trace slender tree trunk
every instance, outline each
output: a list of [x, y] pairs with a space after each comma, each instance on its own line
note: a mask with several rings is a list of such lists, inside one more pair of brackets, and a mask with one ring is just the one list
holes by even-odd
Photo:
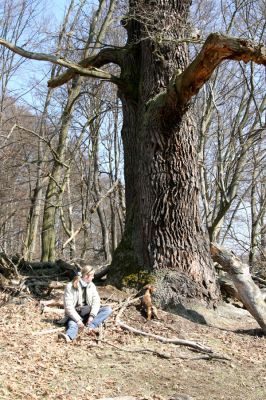
[[117, 229], [117, 221], [116, 210], [113, 203], [114, 203], [114, 198], [116, 195], [116, 193], [114, 193], [113, 196], [110, 196], [110, 206], [111, 216], [110, 214], [111, 220], [111, 251], [113, 256], [115, 250], [116, 249], [118, 244]]
[[[134, 82], [127, 96], [121, 95], [124, 117], [122, 135], [123, 139], [125, 163], [126, 205], [127, 210], [125, 235], [115, 255], [113, 272], [118, 271], [120, 262], [120, 282], [129, 283], [127, 276], [131, 276], [133, 271], [137, 274], [136, 281], [141, 281], [140, 275], [148, 271], [157, 282], [157, 296], [162, 305], [179, 303], [181, 299], [196, 298], [212, 302], [218, 298], [219, 292], [217, 288], [206, 236], [202, 230], [199, 212], [199, 185], [195, 130], [190, 105], [184, 106], [168, 96], [167, 105], [164, 101], [165, 90], [175, 70], [184, 70], [188, 61], [187, 46], [156, 41], [154, 28], [157, 32], [166, 31], [173, 40], [184, 36], [190, 1], [177, 1], [169, 2], [157, 0], [152, 6], [138, 9], [139, 1], [129, 10], [129, 15], [138, 14], [136, 18], [129, 19], [126, 26], [130, 42], [139, 40], [139, 45], [134, 47], [135, 51], [129, 52], [122, 67], [121, 76]], [[140, 15], [150, 19], [149, 31], [146, 31]], [[121, 264], [122, 253], [125, 255]]]
[[250, 248], [249, 255], [249, 263], [251, 267], [255, 267], [256, 261], [260, 259], [260, 254], [263, 254], [263, 245], [265, 247], [265, 243], [263, 244], [263, 240], [261, 240], [263, 237], [263, 219], [265, 214], [266, 206], [266, 197], [264, 177], [264, 168], [260, 166], [261, 160], [260, 156], [261, 152], [260, 146], [258, 152], [253, 151], [253, 168], [251, 184], [251, 192], [250, 196], [251, 210]]
[[[96, 125], [94, 125], [92, 141], [93, 153], [93, 162], [94, 166], [93, 175], [93, 183], [94, 197], [95, 203], [99, 203], [101, 196], [99, 181], [99, 166], [98, 162], [99, 152], [99, 127], [96, 120]], [[110, 244], [109, 239], [110, 234], [105, 215], [104, 214], [104, 209], [101, 203], [97, 208], [97, 212], [99, 219], [100, 224], [102, 233], [102, 243], [104, 254], [105, 260], [109, 263], [111, 260]]]
[[[37, 176], [34, 190], [33, 195], [31, 198], [31, 204], [28, 216], [27, 225], [27, 230], [25, 242], [23, 250], [23, 255], [24, 259], [31, 261], [34, 254], [37, 239], [38, 227], [41, 210], [41, 204], [43, 192], [42, 185], [43, 187], [43, 180], [41, 177], [42, 173], [43, 157], [43, 144], [40, 138], [38, 145], [38, 155]], [[44, 137], [45, 126], [48, 109], [51, 99], [52, 94], [52, 90], [48, 89], [41, 120], [40, 125], [40, 136]], [[55, 65], [52, 68], [51, 77], [53, 77], [56, 69]]]
[[266, 273], [266, 178], [265, 171], [262, 177], [262, 181], [260, 187], [261, 196], [260, 201], [260, 214], [259, 223], [260, 233], [259, 237], [260, 247], [260, 261], [263, 267], [264, 264], [265, 270]]
[[110, 263], [111, 261], [110, 243], [109, 238], [109, 230], [106, 222], [106, 218], [104, 214], [103, 210], [101, 206], [100, 205], [97, 209], [97, 213], [99, 218], [101, 228], [102, 236], [102, 243], [104, 254], [104, 258], [107, 263]]
[[255, 253], [257, 249], [258, 231], [258, 222], [256, 206], [257, 201], [256, 194], [256, 183], [254, 177], [255, 179], [255, 169], [256, 167], [254, 165], [253, 175], [252, 173], [251, 194], [251, 234], [250, 241], [249, 260], [249, 264], [252, 268], [254, 266], [255, 258]]
[[[109, 150], [109, 169], [110, 183], [110, 187], [118, 180], [119, 168], [120, 152], [119, 139], [119, 132], [118, 125], [119, 113], [118, 111], [119, 107], [119, 103], [117, 95], [115, 101], [115, 106], [113, 112], [113, 133]], [[117, 247], [119, 242], [118, 235], [118, 221], [120, 209], [118, 192], [119, 188], [117, 188], [110, 197], [111, 226], [111, 247], [112, 257]], [[111, 127], [108, 128], [111, 130]]]
[[122, 237], [124, 233], [126, 209], [125, 200], [125, 193], [124, 188], [122, 185], [121, 181], [120, 181], [118, 186], [117, 195], [117, 202], [118, 204], [116, 208], [117, 210], [117, 214], [119, 223], [120, 231], [120, 237]]
[[[50, 261], [55, 261], [56, 255], [55, 243], [56, 239], [55, 225], [56, 223], [56, 212], [59, 206], [59, 201], [60, 193], [62, 190], [61, 181], [63, 173], [66, 147], [68, 132], [72, 114], [72, 110], [75, 100], [79, 93], [82, 78], [80, 77], [73, 80], [71, 89], [70, 89], [68, 98], [63, 112], [57, 147], [54, 157], [54, 164], [50, 175], [45, 197], [41, 238], [42, 240], [42, 254], [41, 259], [43, 262]], [[67, 28], [68, 22], [74, 6], [74, 1], [72, 0], [69, 5], [60, 33], [58, 40], [58, 51], [60, 51]], [[75, 17], [79, 16], [80, 8], [77, 12]], [[74, 21], [72, 24], [72, 28], [75, 23]], [[55, 74], [55, 68], [52, 73]]]
[[[61, 197], [60, 217], [61, 223], [64, 230], [68, 238], [72, 238], [69, 243], [68, 245], [69, 251], [68, 257], [66, 258], [73, 259], [74, 259], [76, 255], [76, 249], [74, 232], [73, 215], [73, 211], [71, 194], [70, 175], [70, 170], [69, 170], [65, 178], [65, 182], [64, 186], [68, 187], [67, 188], [67, 204], [66, 211], [64, 211], [63, 200]], [[65, 214], [67, 214], [67, 218], [65, 218]]]
[[261, 217], [260, 226], [261, 227], [260, 240], [261, 251], [260, 260], [265, 263], [266, 261], [266, 211], [264, 208], [264, 210]]
[[25, 260], [32, 261], [34, 255], [36, 244], [38, 231], [38, 227], [41, 210], [42, 190], [42, 180], [40, 177], [40, 167], [38, 167], [37, 178], [33, 194], [31, 198], [31, 204], [28, 216], [26, 236], [24, 244], [22, 253]]
[[42, 232], [42, 261], [55, 261], [56, 256], [55, 249], [55, 242], [56, 238], [55, 229], [56, 212], [59, 206], [59, 196], [62, 189], [62, 172], [65, 167], [64, 164], [67, 139], [68, 139], [68, 132], [72, 114], [72, 108], [76, 98], [80, 91], [80, 84], [79, 79], [73, 81], [71, 90], [63, 113], [62, 120], [56, 152], [56, 156], [46, 192], [44, 208]]

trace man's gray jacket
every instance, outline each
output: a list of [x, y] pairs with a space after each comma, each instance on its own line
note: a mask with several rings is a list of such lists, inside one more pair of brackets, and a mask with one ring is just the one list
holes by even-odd
[[[77, 308], [82, 306], [82, 288], [80, 282], [77, 289], [74, 288], [72, 282], [69, 282], [66, 287], [64, 293], [64, 300], [65, 316], [77, 322], [82, 320], [82, 318], [79, 314], [76, 309]], [[89, 312], [91, 316], [95, 317], [98, 313], [100, 306], [100, 298], [98, 293], [96, 287], [93, 282], [92, 282], [87, 285], [86, 290], [86, 303], [90, 310]]]

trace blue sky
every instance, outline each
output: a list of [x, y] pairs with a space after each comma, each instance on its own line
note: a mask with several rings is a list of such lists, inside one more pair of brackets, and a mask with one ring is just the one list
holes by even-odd
[[[50, 64], [46, 62], [34, 61], [27, 60], [14, 75], [9, 85], [10, 94], [20, 102], [25, 104], [26, 103], [33, 104], [37, 102], [33, 92], [31, 92], [32, 86], [38, 82], [42, 82], [45, 87], [48, 79], [45, 75], [45, 72], [49, 71]], [[57, 31], [65, 11], [66, 5], [68, 5], [70, 0], [43, 0], [40, 4], [41, 9], [45, 11], [40, 13], [42, 18], [47, 20], [49, 24], [48, 30], [53, 31]], [[38, 52], [38, 49], [34, 50]]]
[[56, 18], [59, 23], [62, 17], [63, 17], [66, 5], [70, 4], [69, 3], [69, 0], [47, 0], [43, 3], [47, 2], [47, 11], [54, 15]]

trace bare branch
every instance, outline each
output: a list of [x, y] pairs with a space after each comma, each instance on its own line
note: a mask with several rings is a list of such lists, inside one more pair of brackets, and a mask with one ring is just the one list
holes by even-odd
[[204, 354], [199, 356], [195, 356], [191, 357], [182, 355], [181, 354], [177, 355], [172, 355], [168, 353], [165, 353], [148, 348], [141, 348], [131, 349], [123, 348], [105, 340], [101, 340], [102, 343], [106, 344], [115, 348], [121, 351], [132, 353], [136, 352], [139, 353], [151, 353], [161, 358], [168, 359], [174, 359], [178, 358], [188, 360], [197, 360], [204, 359], [211, 360], [209, 359], [231, 360], [230, 358], [223, 356], [218, 355], [211, 353]]
[[[120, 80], [113, 75], [105, 71], [99, 69], [93, 66], [90, 66], [90, 62], [87, 69], [81, 63], [77, 64], [65, 59], [59, 57], [44, 53], [37, 53], [28, 51], [9, 42], [2, 38], [0, 38], [0, 44], [11, 50], [15, 53], [25, 58], [42, 61], [47, 61], [57, 65], [59, 65], [70, 69], [74, 74], [78, 74], [83, 76], [87, 76], [104, 80], [107, 80], [116, 83]], [[87, 60], [83, 60], [84, 62]]]
[[[121, 57], [123, 49], [118, 49], [104, 48], [96, 55], [86, 58], [78, 63], [79, 66], [83, 68], [93, 67], [96, 68], [102, 67], [107, 64], [112, 63], [119, 65], [121, 64]], [[55, 78], [48, 81], [48, 86], [52, 88], [58, 87], [62, 85], [70, 80], [75, 77], [76, 73], [73, 69], [69, 69], [63, 73]], [[118, 80], [120, 78], [115, 78], [114, 75], [112, 79]]]
[[37, 336], [43, 335], [50, 334], [58, 333], [65, 330], [65, 327], [58, 327], [60, 328], [45, 329], [40, 331], [36, 331], [32, 332], [32, 335]]
[[220, 63], [225, 60], [231, 60], [247, 62], [252, 61], [258, 64], [266, 65], [266, 48], [259, 44], [255, 44], [249, 40], [230, 37], [217, 33], [213, 33], [208, 36], [202, 49], [193, 62], [180, 74], [176, 76], [175, 83], [175, 88], [182, 102], [186, 103], [193, 95], [197, 94], [199, 90], [210, 77], [213, 72]]

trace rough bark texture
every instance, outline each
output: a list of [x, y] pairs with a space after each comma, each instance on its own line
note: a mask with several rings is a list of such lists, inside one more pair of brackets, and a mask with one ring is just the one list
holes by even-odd
[[201, 227], [198, 205], [199, 189], [195, 131], [190, 106], [181, 104], [180, 99], [167, 93], [167, 88], [177, 69], [186, 69], [188, 61], [186, 45], [159, 41], [158, 32], [166, 32], [174, 41], [184, 37], [190, 1], [177, 1], [169, 2], [156, 0], [150, 6], [140, 2], [131, 2], [129, 17], [125, 22], [128, 33], [128, 44], [136, 43], [128, 53], [121, 68], [121, 78], [133, 84], [121, 93], [124, 114], [123, 137], [125, 161], [126, 203], [127, 214], [125, 236], [114, 257], [113, 272], [117, 279], [117, 270], [121, 264], [120, 273], [126, 284], [138, 272], [135, 281], [155, 278], [157, 285], [157, 296], [161, 305], [174, 305], [182, 300], [191, 298], [204, 299], [211, 303], [217, 299], [218, 293], [206, 239]]
[[238, 299], [240, 299], [244, 305], [254, 318], [255, 318], [265, 334], [266, 334], [266, 305], [264, 299], [264, 297], [259, 288], [253, 281], [249, 271], [249, 266], [241, 262], [239, 258], [224, 249], [216, 244], [211, 244], [211, 252], [213, 260], [219, 263], [223, 268], [229, 275], [233, 282], [237, 290], [238, 294]]

